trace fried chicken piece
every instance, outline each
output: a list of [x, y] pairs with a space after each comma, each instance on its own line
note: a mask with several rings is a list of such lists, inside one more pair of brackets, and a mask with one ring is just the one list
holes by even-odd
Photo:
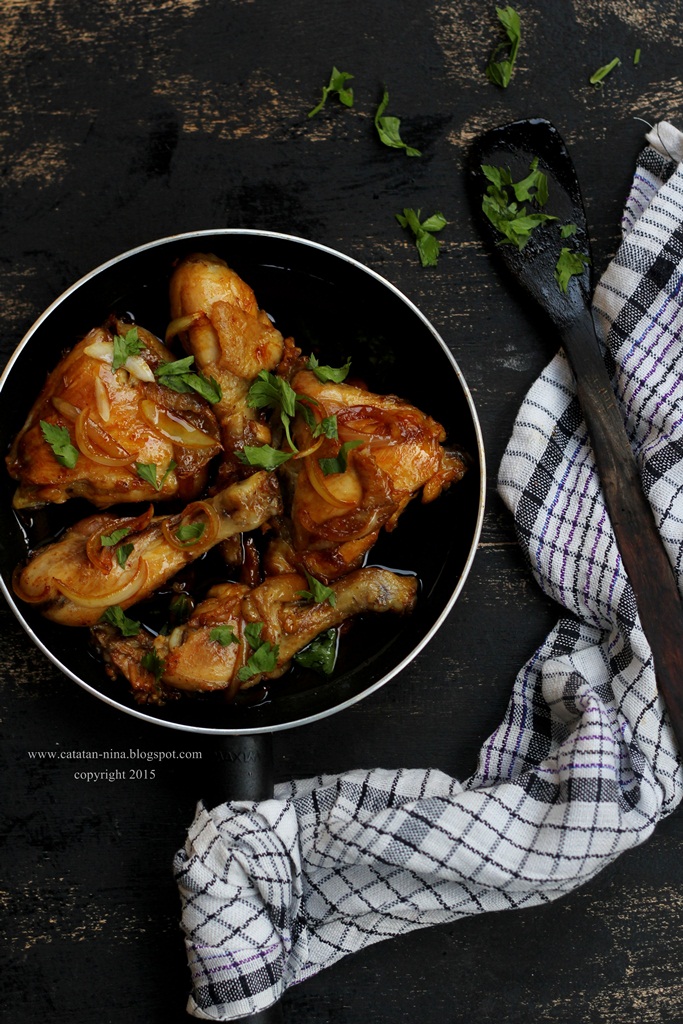
[[261, 527], [281, 511], [281, 499], [277, 479], [262, 471], [226, 488], [210, 499], [194, 502], [177, 515], [154, 517], [152, 505], [142, 517], [122, 517], [103, 512], [85, 519], [68, 530], [58, 541], [38, 549], [15, 574], [14, 589], [20, 599], [36, 605], [46, 618], [64, 625], [91, 626], [113, 605], [125, 609], [149, 596], [184, 566], [227, 538]]
[[349, 383], [321, 382], [311, 370], [299, 370], [290, 383], [317, 422], [336, 415], [338, 438], [315, 439], [304, 417], [296, 416], [293, 439], [304, 457], [289, 460], [280, 468], [292, 509], [282, 525], [280, 537], [272, 543], [267, 554], [267, 570], [272, 573], [303, 568], [326, 583], [359, 566], [383, 529], [393, 530], [406, 504], [421, 491], [423, 503], [433, 501], [445, 488], [462, 477], [467, 467], [464, 455], [444, 447], [445, 431], [439, 423], [394, 395], [380, 396]]
[[256, 411], [247, 404], [247, 394], [252, 383], [261, 370], [273, 371], [278, 366], [284, 350], [284, 340], [265, 312], [260, 309], [253, 291], [224, 261], [213, 255], [197, 253], [182, 260], [175, 269], [170, 282], [171, 331], [180, 332], [186, 349], [194, 355], [196, 363], [204, 374], [217, 380], [223, 392], [222, 400], [214, 407], [220, 425], [225, 457], [231, 469], [244, 469], [233, 454], [247, 445], [270, 443], [270, 430]]
[[[12, 501], [17, 510], [82, 497], [101, 509], [122, 502], [158, 501], [178, 497], [187, 501], [200, 494], [206, 484], [209, 461], [221, 450], [218, 427], [210, 406], [194, 392], [180, 393], [158, 384], [154, 371], [175, 359], [170, 351], [148, 331], [112, 318], [104, 327], [93, 329], [53, 369], [7, 457], [8, 472], [19, 484]], [[115, 370], [115, 344], [121, 345], [127, 335], [130, 353]]]
[[97, 625], [92, 632], [109, 665], [128, 679], [139, 701], [160, 702], [168, 691], [225, 691], [228, 698], [262, 680], [279, 678], [290, 666], [293, 657], [320, 634], [362, 613], [406, 613], [413, 608], [418, 580], [375, 567], [357, 570], [333, 585], [327, 598], [319, 603], [307, 598], [308, 582], [302, 575], [291, 573], [270, 579], [253, 589], [238, 583], [223, 583], [212, 588], [185, 625], [179, 626], [167, 636], [146, 633], [126, 638], [111, 626]]

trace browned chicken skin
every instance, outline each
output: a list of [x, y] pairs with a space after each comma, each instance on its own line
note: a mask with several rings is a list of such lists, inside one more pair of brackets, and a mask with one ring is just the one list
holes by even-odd
[[[101, 513], [79, 522], [54, 543], [38, 549], [23, 568], [15, 575], [14, 588], [20, 599], [37, 605], [46, 618], [70, 626], [92, 626], [110, 606], [125, 609], [149, 596], [183, 567], [217, 544], [242, 532], [257, 529], [281, 511], [280, 493], [275, 479], [262, 471], [224, 489], [212, 498], [191, 504], [180, 514], [153, 518], [153, 509], [136, 518]], [[133, 545], [122, 566], [118, 560], [117, 552], [124, 545]], [[114, 543], [116, 531], [127, 531]]]
[[[261, 444], [270, 442], [270, 431], [254, 409], [247, 404], [247, 395], [252, 382], [262, 370], [274, 371], [280, 362], [284, 347], [284, 340], [264, 311], [260, 310], [253, 291], [224, 261], [213, 255], [196, 253], [181, 261], [174, 271], [170, 285], [171, 329], [182, 334], [186, 349], [194, 355], [198, 367], [208, 376], [214, 377], [221, 386], [223, 398], [215, 407], [227, 460], [246, 444]], [[241, 464], [233, 459], [231, 468], [241, 468]]]
[[[418, 580], [373, 567], [354, 571], [332, 587], [333, 601], [314, 602], [301, 595], [309, 589], [305, 577], [292, 573], [269, 579], [253, 589], [235, 582], [214, 586], [185, 625], [176, 627], [168, 636], [153, 637], [147, 632], [124, 638], [109, 626], [97, 626], [93, 632], [110, 665], [129, 680], [139, 701], [163, 701], [165, 689], [187, 691], [225, 691], [228, 697], [265, 679], [276, 679], [287, 670], [293, 657], [321, 633], [365, 612], [406, 613], [413, 608]], [[254, 649], [249, 639], [249, 624], [257, 626], [259, 642], [269, 646], [273, 667], [265, 671], [253, 671], [248, 663]], [[150, 655], [157, 672], [150, 670]]]
[[[200, 494], [206, 485], [208, 463], [220, 450], [217, 423], [209, 405], [194, 392], [181, 394], [157, 383], [154, 372], [161, 364], [174, 361], [173, 354], [152, 335], [140, 327], [135, 328], [142, 348], [119, 368], [113, 369], [114, 337], [125, 335], [134, 326], [113, 320], [104, 327], [94, 329], [69, 352], [49, 376], [7, 458], [8, 473], [19, 482], [13, 501], [15, 508], [33, 507], [47, 503], [61, 503], [72, 497], [84, 497], [100, 509], [122, 502], [158, 501], [178, 497], [188, 501]], [[62, 464], [44, 434], [41, 422], [61, 431], [73, 448], [74, 466]]]
[[[302, 401], [308, 403], [317, 420], [336, 415], [338, 439], [325, 438], [317, 448], [313, 443], [310, 428], [301, 416], [295, 420], [294, 439], [300, 451], [312, 450], [302, 459], [291, 459], [282, 468], [292, 508], [281, 538], [273, 543], [268, 555], [268, 570], [274, 572], [303, 567], [319, 579], [330, 581], [359, 566], [382, 529], [393, 530], [404, 507], [421, 489], [423, 502], [433, 501], [447, 486], [461, 478], [467, 465], [459, 453], [444, 448], [445, 432], [440, 424], [397, 396], [381, 396], [349, 383], [321, 382], [311, 370], [300, 370], [290, 382]], [[354, 445], [346, 450], [346, 468], [339, 472], [324, 472], [343, 444]]]

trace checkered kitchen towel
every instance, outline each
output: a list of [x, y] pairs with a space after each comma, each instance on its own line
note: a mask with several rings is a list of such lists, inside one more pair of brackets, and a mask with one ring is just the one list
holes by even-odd
[[[205, 1020], [232, 1020], [269, 1006], [292, 984], [303, 980], [346, 955], [380, 940], [475, 913], [534, 905], [557, 898], [593, 877], [622, 852], [644, 841], [681, 799], [683, 778], [667, 716], [656, 690], [651, 657], [612, 535], [568, 364], [560, 352], [530, 390], [519, 414], [499, 472], [499, 490], [514, 515], [518, 536], [541, 588], [568, 609], [546, 641], [519, 673], [503, 723], [483, 746], [475, 774], [463, 783], [435, 770], [361, 770], [279, 786], [275, 799], [257, 804], [225, 804], [211, 811], [200, 805], [186, 843], [175, 859], [193, 988], [188, 1011]], [[623, 219], [624, 240], [596, 290], [595, 306], [608, 338], [608, 361], [649, 499], [680, 581], [683, 570], [683, 181], [683, 137], [664, 122], [653, 130], [637, 167]]]

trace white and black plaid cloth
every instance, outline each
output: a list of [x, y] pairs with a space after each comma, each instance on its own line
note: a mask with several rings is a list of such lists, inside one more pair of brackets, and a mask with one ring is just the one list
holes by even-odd
[[[434, 770], [361, 770], [279, 786], [275, 799], [257, 804], [224, 804], [209, 812], [200, 804], [185, 845], [175, 860], [193, 989], [188, 1010], [203, 1020], [232, 1020], [274, 1003], [285, 989], [371, 943], [466, 915], [534, 905], [557, 898], [592, 878], [622, 852], [644, 841], [682, 798], [683, 775], [667, 716], [656, 690], [652, 663], [608, 518], [568, 364], [560, 352], [532, 387], [522, 406], [499, 471], [499, 491], [513, 513], [520, 541], [539, 585], [568, 611], [517, 677], [504, 720], [482, 748], [475, 774], [463, 783]], [[625, 208], [622, 245], [598, 286], [594, 302], [608, 339], [607, 361], [648, 495], [680, 584], [683, 571], [683, 174], [681, 135], [663, 123], [648, 136]]]

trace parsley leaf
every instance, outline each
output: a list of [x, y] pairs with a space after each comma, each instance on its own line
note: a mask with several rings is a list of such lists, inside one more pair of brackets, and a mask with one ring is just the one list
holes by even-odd
[[435, 266], [437, 262], [439, 253], [439, 244], [434, 234], [442, 229], [448, 222], [441, 213], [437, 213], [420, 223], [421, 211], [408, 208], [404, 208], [403, 213], [395, 215], [398, 222], [403, 228], [410, 228], [415, 238], [415, 242], [420, 258], [422, 266]]
[[321, 604], [328, 600], [331, 607], [336, 607], [336, 595], [333, 589], [323, 584], [304, 569], [310, 590], [297, 591], [298, 596], [304, 598], [313, 603]]
[[278, 411], [285, 433], [287, 441], [293, 452], [298, 451], [292, 439], [290, 429], [291, 422], [296, 413], [299, 402], [297, 394], [292, 388], [288, 381], [266, 370], [261, 370], [250, 388], [247, 397], [247, 404], [252, 408], [263, 408], [270, 407]]
[[337, 630], [329, 629], [317, 637], [301, 651], [294, 656], [294, 660], [303, 667], [312, 669], [320, 674], [329, 676], [333, 672], [337, 655]]
[[72, 444], [68, 429], [63, 426], [57, 426], [41, 419], [40, 425], [43, 438], [51, 448], [56, 459], [61, 465], [72, 470], [76, 465], [78, 458], [78, 449]]
[[578, 229], [576, 224], [572, 223], [568, 223], [561, 226], [560, 229], [560, 234], [561, 238], [566, 238], [571, 236], [575, 234]]
[[554, 276], [561, 290], [566, 293], [568, 289], [569, 280], [574, 276], [580, 276], [590, 261], [589, 257], [580, 252], [572, 251], [566, 247], [562, 247], [555, 269]]
[[344, 442], [341, 446], [339, 451], [336, 457], [328, 458], [320, 458], [318, 461], [324, 475], [330, 475], [345, 472], [347, 467], [347, 460], [348, 452], [362, 444], [360, 440]]
[[158, 491], [160, 491], [166, 478], [176, 467], [175, 461], [171, 460], [160, 481], [157, 483], [157, 466], [153, 463], [146, 463], [135, 462], [136, 471], [139, 477], [153, 486]]
[[141, 657], [141, 666], [146, 669], [154, 675], [156, 681], [159, 682], [163, 674], [165, 667], [164, 661], [155, 650], [149, 650]]
[[292, 458], [294, 452], [289, 453], [278, 450], [267, 444], [260, 446], [255, 446], [245, 445], [242, 451], [236, 451], [235, 454], [240, 461], [247, 465], [253, 466], [267, 470], [272, 471], [285, 462]]
[[201, 522], [195, 522], [187, 524], [181, 524], [175, 534], [178, 541], [188, 546], [193, 544], [200, 539], [204, 532], [206, 523]]
[[385, 89], [380, 103], [374, 117], [374, 123], [380, 139], [382, 143], [391, 148], [404, 149], [407, 156], [422, 156], [420, 151], [405, 144], [400, 137], [400, 119], [393, 116], [385, 116], [385, 111], [389, 102], [389, 91]]
[[127, 332], [125, 336], [116, 335], [113, 340], [113, 353], [112, 370], [115, 371], [124, 366], [129, 357], [140, 353], [144, 347], [143, 343], [139, 339], [137, 328], [133, 327]]
[[350, 370], [351, 364], [350, 358], [342, 367], [335, 368], [328, 365], [321, 365], [314, 354], [309, 357], [306, 368], [312, 371], [319, 380], [324, 383], [329, 382], [340, 383], [346, 379]]
[[134, 543], [128, 543], [123, 545], [122, 545], [116, 549], [116, 558], [117, 562], [121, 568], [125, 567], [128, 558], [134, 549]]
[[[495, 8], [499, 22], [505, 32], [507, 39], [496, 46], [491, 55], [485, 74], [492, 83], [504, 88], [509, 85], [517, 58], [521, 39], [521, 24], [519, 16], [510, 5], [505, 8]], [[498, 60], [499, 55], [504, 51], [508, 53], [502, 60]]]
[[607, 64], [597, 69], [590, 77], [589, 82], [597, 87], [602, 87], [604, 84], [604, 80], [611, 72], [615, 68], [621, 64], [620, 58], [615, 58]]
[[131, 532], [130, 527], [122, 527], [107, 535], [101, 535], [100, 539], [102, 547], [110, 547], [114, 546]]
[[548, 198], [547, 176], [538, 170], [538, 158], [533, 158], [530, 167], [530, 174], [519, 182], [514, 183], [509, 169], [490, 165], [481, 165], [482, 172], [490, 183], [487, 188], [482, 200], [482, 211], [490, 222], [502, 236], [499, 244], [515, 244], [520, 251], [526, 245], [534, 229], [544, 223], [557, 220], [556, 217], [540, 212], [528, 212], [526, 206], [519, 206], [521, 202], [530, 200], [543, 207]]
[[218, 382], [213, 377], [209, 378], [199, 372], [195, 372], [190, 369], [194, 362], [194, 356], [190, 355], [181, 359], [160, 364], [155, 371], [155, 375], [159, 383], [179, 393], [186, 393], [192, 391], [199, 393], [208, 403], [215, 404], [222, 399], [222, 391]]
[[193, 601], [187, 593], [183, 592], [177, 594], [171, 599], [169, 607], [169, 615], [172, 625], [181, 625], [188, 621], [193, 611]]
[[209, 636], [209, 640], [217, 642], [222, 646], [227, 646], [231, 644], [240, 644], [240, 641], [236, 635], [231, 625], [221, 625], [211, 629]]
[[263, 622], [247, 623], [244, 630], [244, 634], [253, 652], [245, 664], [237, 673], [237, 679], [242, 682], [246, 681], [256, 675], [274, 670], [277, 664], [277, 659], [279, 651], [279, 645], [271, 645], [269, 641], [261, 640], [261, 634], [263, 627]]
[[120, 606], [115, 605], [107, 608], [101, 617], [100, 621], [107, 623], [118, 628], [123, 636], [133, 636], [138, 634], [140, 630], [140, 622], [133, 620], [128, 617]]
[[353, 107], [353, 88], [346, 88], [345, 83], [354, 77], [351, 73], [339, 72], [337, 68], [333, 66], [328, 85], [323, 87], [321, 100], [307, 115], [309, 119], [313, 117], [323, 109], [330, 94], [337, 94], [341, 103], [347, 107]]

